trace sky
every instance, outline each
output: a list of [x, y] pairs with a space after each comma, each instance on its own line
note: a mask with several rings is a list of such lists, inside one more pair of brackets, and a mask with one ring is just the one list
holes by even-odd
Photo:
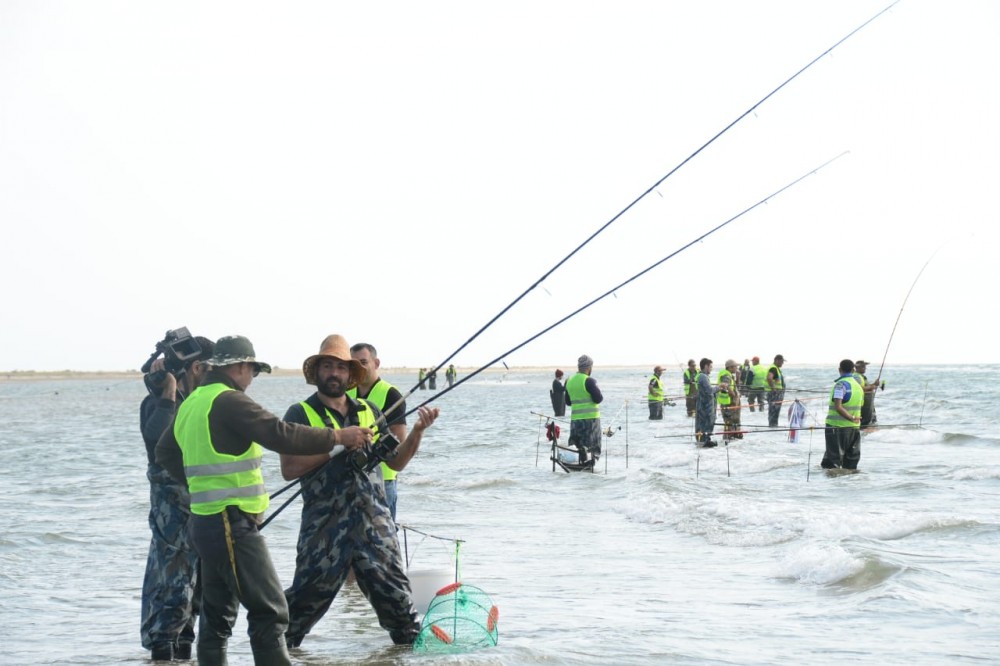
[[[676, 365], [688, 359], [785, 355], [787, 368], [863, 357], [877, 364], [997, 363], [997, 217], [993, 192], [999, 179], [1000, 2], [902, 0], [768, 97], [782, 83], [891, 3], [863, 0], [803, 1], [432, 2], [0, 2], [0, 217], [5, 238], [1, 267], [0, 370], [125, 370], [139, 368], [168, 330], [183, 327], [210, 338], [239, 333], [253, 340], [259, 360], [297, 368], [329, 332], [376, 345], [385, 366], [569, 366], [584, 352], [599, 365]], [[713, 234], [702, 235], [766, 199]]]

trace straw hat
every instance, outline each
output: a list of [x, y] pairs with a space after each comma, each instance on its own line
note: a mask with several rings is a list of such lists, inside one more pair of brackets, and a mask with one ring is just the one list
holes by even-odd
[[349, 345], [344, 337], [338, 334], [331, 334], [326, 337], [321, 344], [319, 352], [307, 358], [303, 363], [303, 373], [308, 385], [316, 385], [316, 367], [319, 361], [325, 358], [330, 358], [350, 363], [351, 373], [347, 388], [355, 388], [365, 376], [365, 370], [358, 361], [351, 358]]

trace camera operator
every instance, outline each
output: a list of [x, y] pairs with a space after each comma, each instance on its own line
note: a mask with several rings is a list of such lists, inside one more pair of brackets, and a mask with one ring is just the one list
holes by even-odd
[[[378, 617], [380, 625], [388, 631], [395, 644], [411, 644], [421, 630], [412, 601], [410, 583], [402, 567], [402, 555], [382, 483], [377, 451], [384, 448], [383, 438], [390, 436], [387, 426], [382, 426], [384, 433], [370, 446], [332, 459], [324, 455], [304, 457], [281, 455], [281, 470], [285, 480], [300, 478], [303, 504], [293, 584], [285, 592], [290, 614], [286, 638], [289, 648], [298, 647], [306, 634], [324, 615], [352, 569]], [[341, 335], [330, 335], [322, 342], [319, 353], [306, 359], [302, 367], [306, 382], [317, 386], [317, 393], [289, 408], [284, 418], [288, 422], [339, 429], [357, 426], [374, 430], [382, 412], [368, 401], [351, 399], [346, 392], [362, 380], [366, 373], [360, 362], [352, 357], [347, 341]], [[418, 449], [424, 431], [435, 422], [440, 410], [422, 407], [412, 430], [398, 447], [403, 457]]]
[[[186, 486], [175, 481], [154, 459], [154, 450], [159, 437], [171, 425], [178, 406], [201, 382], [209, 368], [206, 362], [213, 354], [214, 343], [205, 337], [190, 337], [185, 328], [167, 332], [166, 339], [157, 345], [157, 353], [164, 354], [147, 364], [149, 372], [143, 378], [149, 392], [140, 405], [140, 426], [148, 458], [147, 475], [150, 485], [150, 502], [149, 523], [152, 535], [142, 589], [140, 634], [143, 647], [150, 650], [152, 660], [190, 659], [194, 628], [199, 604], [197, 584], [198, 558], [188, 542], [189, 493]], [[183, 349], [180, 356], [175, 349]]]

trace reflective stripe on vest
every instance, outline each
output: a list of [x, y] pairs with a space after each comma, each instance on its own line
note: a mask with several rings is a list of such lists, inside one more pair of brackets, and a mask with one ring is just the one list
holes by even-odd
[[578, 372], [569, 379], [566, 384], [566, 390], [571, 402], [572, 413], [571, 414], [571, 421], [581, 420], [596, 419], [600, 418], [599, 407], [593, 400], [590, 394], [586, 389], [585, 385], [589, 376], [585, 373]]
[[840, 376], [835, 383], [830, 395], [828, 414], [826, 420], [826, 425], [834, 427], [847, 427], [860, 428], [860, 424], [846, 419], [835, 409], [834, 391], [839, 383], [846, 382], [850, 390], [850, 395], [846, 400], [842, 400], [842, 406], [854, 418], [859, 417], [864, 398], [863, 391], [860, 384], [850, 375]]
[[[395, 387], [381, 378], [373, 385], [365, 400], [376, 406], [384, 413], [389, 390]], [[384, 481], [388, 481], [395, 480], [399, 473], [391, 468], [383, 461], [380, 465]], [[351, 389], [347, 392], [350, 397], [356, 399], [358, 392], [357, 387]], [[373, 441], [377, 441], [377, 435]]]
[[[722, 389], [718, 391], [716, 395], [717, 399], [717, 403], [721, 406], [727, 406], [731, 404], [731, 397], [727, 390]], [[723, 385], [723, 380], [726, 376], [730, 377], [730, 386], [731, 388], [734, 384], [733, 374], [729, 371], [725, 369], [718, 371], [717, 379], [717, 383], [721, 388]]]
[[237, 456], [218, 452], [212, 442], [209, 418], [215, 400], [224, 392], [233, 390], [221, 382], [197, 388], [180, 406], [173, 428], [175, 437], [181, 449], [190, 494], [191, 512], [198, 515], [212, 515], [220, 513], [228, 506], [234, 506], [248, 513], [263, 513], [269, 505], [269, 497], [265, 489], [261, 467], [263, 450], [258, 443], [252, 442], [245, 453]]
[[652, 387], [648, 392], [647, 397], [649, 401], [656, 402], [663, 402], [663, 386], [660, 378], [655, 375], [654, 374], [650, 380]]

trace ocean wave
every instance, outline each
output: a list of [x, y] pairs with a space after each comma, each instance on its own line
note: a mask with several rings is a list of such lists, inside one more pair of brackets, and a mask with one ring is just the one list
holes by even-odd
[[1000, 466], [990, 466], [986, 467], [981, 467], [963, 468], [955, 470], [948, 474], [946, 478], [957, 480], [977, 480], [1000, 479]]
[[899, 566], [888, 562], [873, 554], [858, 554], [852, 552], [839, 543], [809, 543], [789, 550], [776, 565], [773, 577], [793, 580], [804, 583], [825, 586], [835, 585], [855, 591], [869, 589], [883, 583], [901, 570]]

